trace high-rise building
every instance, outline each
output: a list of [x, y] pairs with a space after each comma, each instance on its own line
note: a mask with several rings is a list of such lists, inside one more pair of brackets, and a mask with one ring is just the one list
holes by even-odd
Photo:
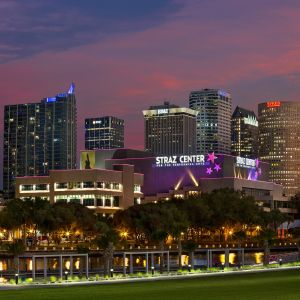
[[231, 152], [231, 113], [232, 99], [229, 93], [216, 89], [203, 89], [198, 91], [192, 91], [189, 96], [189, 107], [198, 112], [197, 117], [197, 154], [203, 154], [213, 152], [228, 154]]
[[231, 118], [231, 149], [232, 155], [239, 156], [247, 158], [258, 158], [258, 123], [256, 115], [253, 111], [247, 110], [238, 106], [237, 106]]
[[105, 149], [124, 148], [124, 120], [115, 117], [109, 116], [103, 116], [105, 117], [93, 118], [89, 118], [85, 119], [85, 150], [101, 149]]
[[15, 176], [33, 176], [48, 175], [49, 171], [53, 169], [59, 170], [76, 168], [76, 101], [74, 91], [75, 87], [73, 83], [68, 92], [59, 94], [54, 97], [43, 98], [40, 103], [35, 103], [11, 105], [6, 105], [4, 109], [4, 139], [3, 172], [3, 182], [4, 198], [9, 199], [14, 197], [15, 193]]
[[259, 134], [259, 155], [260, 159], [270, 163], [270, 180], [276, 183], [283, 185], [286, 196], [291, 196], [300, 191], [300, 102], [270, 101], [272, 102], [259, 103], [258, 108]]
[[188, 108], [182, 108], [165, 102], [163, 105], [155, 106], [151, 106], [148, 110], [144, 110], [143, 112], [145, 123], [145, 149], [156, 155], [169, 155], [192, 154], [196, 154], [196, 118], [197, 112]]

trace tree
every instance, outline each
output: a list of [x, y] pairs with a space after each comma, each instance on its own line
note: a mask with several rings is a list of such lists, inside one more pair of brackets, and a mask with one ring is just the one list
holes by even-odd
[[173, 220], [169, 225], [169, 233], [177, 240], [178, 254], [178, 264], [180, 270], [182, 267], [182, 259], [181, 261], [182, 253], [182, 238], [184, 234], [187, 230], [190, 224], [189, 223], [186, 211], [183, 208], [184, 199], [179, 201], [174, 201], [170, 203], [169, 204], [169, 212], [171, 213]]
[[190, 240], [186, 240], [183, 245], [183, 249], [188, 252], [189, 260], [188, 259], [188, 264], [191, 265], [192, 268], [194, 268], [194, 252], [197, 248], [197, 243], [194, 242], [196, 241]]
[[21, 239], [17, 239], [12, 242], [12, 243], [7, 245], [7, 251], [13, 255], [14, 259], [14, 269], [15, 273], [19, 274], [19, 256], [23, 254], [25, 251], [26, 250], [23, 242]]
[[99, 219], [96, 225], [97, 235], [97, 236], [95, 240], [96, 245], [102, 249], [103, 249], [104, 267], [104, 275], [108, 275], [110, 271], [110, 269], [113, 269], [113, 261], [115, 246], [119, 240], [119, 236], [116, 230], [112, 227], [111, 220], [107, 219], [106, 220], [102, 219]]

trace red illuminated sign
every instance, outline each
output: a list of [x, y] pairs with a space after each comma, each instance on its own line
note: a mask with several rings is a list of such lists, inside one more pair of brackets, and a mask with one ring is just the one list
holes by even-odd
[[269, 108], [276, 107], [280, 107], [281, 106], [281, 102], [279, 101], [270, 101], [272, 102], [267, 102], [267, 107]]

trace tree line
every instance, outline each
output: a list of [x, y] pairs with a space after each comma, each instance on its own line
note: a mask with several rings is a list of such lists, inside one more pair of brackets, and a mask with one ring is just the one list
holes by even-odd
[[176, 243], [178, 247], [179, 257], [178, 263], [181, 268], [181, 251], [193, 252], [199, 243], [234, 242], [241, 248], [243, 242], [252, 239], [263, 241], [265, 249], [265, 259], [267, 264], [270, 243], [276, 236], [276, 229], [283, 222], [291, 218], [277, 210], [265, 211], [255, 203], [254, 198], [230, 189], [220, 189], [212, 192], [191, 196], [185, 199], [174, 199], [167, 201], [137, 205], [116, 213], [113, 218], [99, 216], [92, 210], [79, 204], [71, 203], [59, 203], [51, 204], [47, 201], [39, 199], [31, 200], [32, 199], [22, 200], [17, 199], [9, 201], [6, 206], [0, 213], [0, 227], [16, 241], [19, 250], [21, 244], [25, 247], [29, 241], [34, 245], [39, 245], [41, 237], [47, 240], [48, 244], [59, 244], [65, 241], [76, 246], [80, 252], [88, 251], [88, 246], [95, 245], [102, 249], [106, 264], [106, 270], [112, 268], [114, 248], [122, 244], [132, 244], [141, 246], [156, 245], [161, 250], [165, 249], [166, 243]]

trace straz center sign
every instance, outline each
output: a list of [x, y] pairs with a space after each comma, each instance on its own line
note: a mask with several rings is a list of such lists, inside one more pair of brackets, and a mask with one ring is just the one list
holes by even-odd
[[203, 155], [184, 155], [180, 156], [162, 156], [156, 157], [155, 167], [164, 167], [179, 166], [204, 165], [205, 163], [205, 156]]

